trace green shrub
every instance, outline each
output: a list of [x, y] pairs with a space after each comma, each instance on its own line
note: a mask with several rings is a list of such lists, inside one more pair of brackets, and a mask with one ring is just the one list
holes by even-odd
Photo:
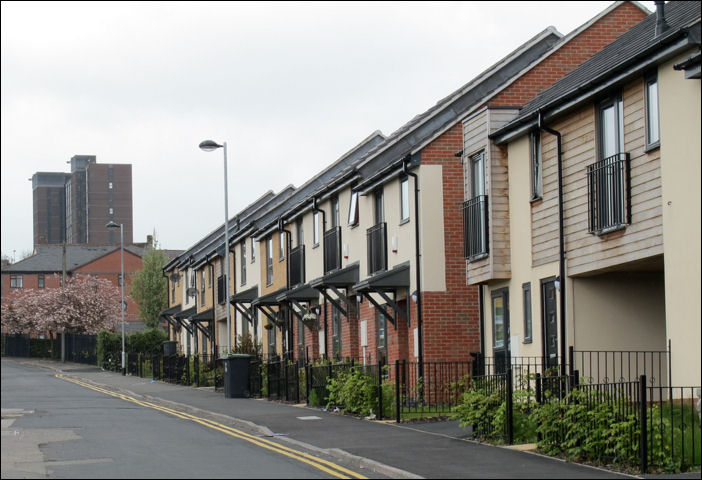
[[[327, 407], [336, 406], [342, 407], [343, 413], [352, 413], [364, 416], [368, 416], [378, 412], [378, 390], [377, 380], [371, 376], [364, 375], [359, 368], [349, 368], [351, 369], [338, 371], [336, 377], [328, 379], [327, 389], [329, 393]], [[383, 400], [383, 417], [392, 415], [394, 392], [394, 386], [391, 382], [387, 381], [382, 384]]]

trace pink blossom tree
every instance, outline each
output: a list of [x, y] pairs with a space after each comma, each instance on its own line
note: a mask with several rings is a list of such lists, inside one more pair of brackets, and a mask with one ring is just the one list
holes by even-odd
[[120, 320], [121, 297], [119, 289], [106, 279], [83, 275], [75, 275], [64, 287], [16, 292], [10, 301], [2, 307], [2, 327], [9, 332], [31, 332], [64, 331], [72, 333], [82, 333], [93, 334], [103, 330], [112, 330]]

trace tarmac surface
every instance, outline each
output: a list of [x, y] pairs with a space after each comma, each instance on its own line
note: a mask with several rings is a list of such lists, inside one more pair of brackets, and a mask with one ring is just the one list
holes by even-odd
[[[283, 442], [337, 459], [370, 477], [413, 478], [642, 478], [552, 458], [518, 447], [514, 448], [486, 445], [470, 440], [470, 430], [459, 427], [456, 421], [413, 423], [401, 423], [364, 420], [303, 405], [293, 405], [261, 399], [245, 399], [225, 398], [223, 393], [210, 388], [195, 388], [105, 371], [97, 367], [46, 360], [24, 359], [12, 359], [21, 363], [48, 369], [102, 388], [196, 415], [210, 418], [267, 437], [273, 437]], [[676, 476], [675, 478], [700, 478], [700, 472]]]

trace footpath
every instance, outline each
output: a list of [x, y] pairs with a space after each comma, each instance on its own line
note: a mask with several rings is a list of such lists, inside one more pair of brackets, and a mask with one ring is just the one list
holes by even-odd
[[[243, 399], [225, 398], [223, 392], [216, 392], [211, 388], [195, 388], [114, 373], [92, 366], [43, 360], [28, 360], [21, 362], [51, 370], [93, 385], [196, 415], [210, 418], [254, 434], [268, 437], [333, 458], [370, 477], [411, 478], [632, 478], [632, 476], [564, 461], [520, 449], [486, 445], [470, 440], [469, 430], [461, 428], [456, 421], [408, 423], [369, 421], [302, 405], [293, 405], [260, 399]], [[700, 478], [699, 472], [690, 477], [686, 475], [681, 478]]]

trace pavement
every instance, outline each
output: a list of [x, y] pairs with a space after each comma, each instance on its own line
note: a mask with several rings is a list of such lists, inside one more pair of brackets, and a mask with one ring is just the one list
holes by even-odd
[[[393, 421], [374, 421], [361, 419], [303, 405], [293, 405], [262, 399], [245, 399], [225, 398], [223, 393], [210, 388], [197, 388], [178, 385], [106, 371], [94, 366], [57, 362], [48, 360], [22, 359], [21, 363], [48, 369], [102, 388], [221, 422], [257, 435], [274, 438], [279, 441], [334, 459], [372, 478], [638, 478], [642, 476], [628, 475], [545, 456], [530, 450], [530, 446], [504, 447], [481, 444], [470, 439], [470, 430], [460, 427], [456, 421], [409, 423], [398, 424]], [[674, 478], [700, 478], [700, 472], [677, 475]]]

